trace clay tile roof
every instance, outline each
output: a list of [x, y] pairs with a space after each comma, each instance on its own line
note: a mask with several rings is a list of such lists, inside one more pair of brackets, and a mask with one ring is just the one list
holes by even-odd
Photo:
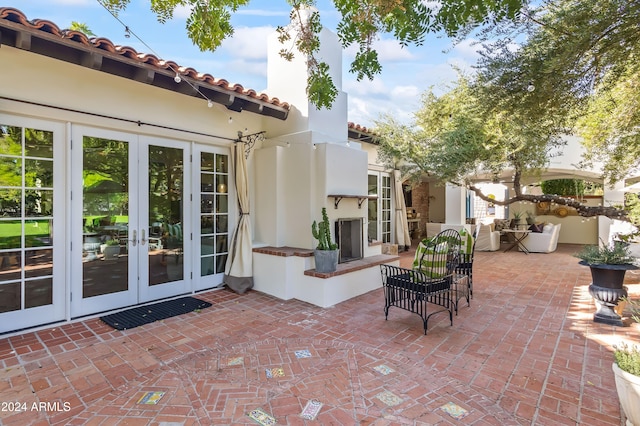
[[[49, 37], [48, 42], [64, 45], [68, 47], [82, 48], [102, 53], [117, 61], [125, 63], [131, 61], [141, 67], [150, 67], [158, 71], [165, 71], [179, 70], [182, 75], [187, 77], [202, 88], [209, 88], [213, 90], [228, 92], [229, 96], [224, 99], [213, 99], [214, 101], [225, 104], [228, 108], [238, 111], [243, 109], [285, 119], [290, 108], [289, 104], [267, 94], [248, 89], [238, 84], [230, 84], [224, 79], [218, 79], [206, 73], [201, 73], [190, 67], [181, 66], [175, 62], [162, 60], [153, 55], [137, 52], [133, 47], [115, 45], [108, 38], [96, 37], [89, 38], [81, 32], [61, 29], [53, 22], [41, 19], [28, 20], [20, 10], [8, 7], [0, 7], [0, 28], [8, 27], [12, 30], [28, 32], [33, 35], [51, 35], [56, 37]], [[261, 112], [270, 106], [278, 112], [269, 114]], [[48, 51], [37, 51], [29, 49], [38, 53], [55, 56]], [[3, 30], [3, 43], [8, 44], [4, 39], [5, 35]], [[66, 60], [60, 56], [56, 59]], [[14, 47], [25, 48], [21, 46]]]
[[348, 122], [348, 137], [352, 139], [370, 143], [377, 143], [376, 139], [378, 135], [372, 130], [358, 124], [352, 122]]

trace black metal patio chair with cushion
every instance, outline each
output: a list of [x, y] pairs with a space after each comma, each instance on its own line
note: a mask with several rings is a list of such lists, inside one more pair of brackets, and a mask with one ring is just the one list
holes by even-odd
[[460, 285], [466, 284], [467, 286], [466, 290], [460, 289], [463, 294], [466, 298], [469, 307], [470, 305], [470, 301], [473, 297], [473, 262], [476, 242], [481, 227], [477, 226], [473, 235], [464, 229], [460, 232], [462, 243], [461, 242], [460, 260], [458, 265], [455, 270], [459, 276], [456, 282]]
[[424, 334], [427, 335], [427, 326], [429, 318], [436, 313], [449, 312], [450, 321], [453, 326], [453, 312], [457, 307], [457, 291], [455, 283], [457, 275], [455, 270], [459, 262], [461, 239], [460, 235], [457, 231], [449, 229], [438, 234], [430, 240], [425, 239], [419, 245], [416, 251], [413, 269], [409, 269], [388, 265], [381, 265], [382, 282], [384, 290], [385, 302], [384, 313], [387, 320], [390, 307], [397, 307], [419, 315], [423, 319]]

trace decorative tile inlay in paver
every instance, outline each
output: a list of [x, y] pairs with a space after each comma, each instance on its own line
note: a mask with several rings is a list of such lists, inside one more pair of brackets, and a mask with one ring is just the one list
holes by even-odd
[[306, 350], [298, 350], [294, 352], [296, 357], [296, 358], [300, 359], [301, 358], [308, 358], [312, 356], [310, 352], [311, 351], [304, 349]]
[[301, 413], [301, 417], [307, 420], [314, 420], [318, 414], [323, 405], [320, 401], [314, 399], [308, 401], [305, 407]]
[[244, 363], [244, 358], [240, 356], [236, 357], [228, 358], [227, 362], [227, 366], [232, 366], [243, 365]]
[[283, 368], [279, 367], [278, 368], [274, 368], [268, 369], [265, 370], [266, 376], [267, 378], [284, 377], [285, 375]]
[[165, 392], [146, 392], [142, 397], [138, 399], [137, 404], [154, 405], [156, 405], [163, 396], [164, 396]]
[[403, 401], [401, 398], [389, 391], [384, 391], [376, 395], [377, 400], [378, 399], [384, 403], [389, 406], [394, 406], [399, 404]]
[[271, 415], [259, 408], [258, 408], [251, 411], [247, 416], [257, 423], [264, 426], [271, 425], [276, 425], [276, 419]]
[[373, 369], [384, 375], [387, 375], [395, 371], [391, 368], [384, 364], [382, 364], [375, 367], [373, 367]]
[[440, 407], [440, 409], [448, 414], [452, 417], [459, 420], [460, 419], [464, 418], [469, 412], [463, 408], [452, 402], [448, 402], [448, 403]]

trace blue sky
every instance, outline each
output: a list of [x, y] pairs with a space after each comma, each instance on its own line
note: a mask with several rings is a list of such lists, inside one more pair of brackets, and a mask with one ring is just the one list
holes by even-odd
[[[289, 7], [284, 0], [252, 0], [248, 7], [241, 9], [232, 19], [236, 34], [214, 52], [202, 52], [191, 43], [186, 34], [185, 23], [188, 12], [182, 9], [167, 23], [161, 25], [150, 11], [148, 0], [134, 0], [119, 17], [152, 51], [133, 37], [127, 39], [122, 25], [94, 0], [15, 0], [4, 5], [18, 8], [30, 19], [47, 19], [66, 29], [72, 21], [84, 22], [98, 37], [105, 37], [117, 44], [130, 46], [143, 53], [154, 53], [160, 57], [234, 83], [262, 92], [266, 87], [266, 38], [279, 25], [286, 25], [288, 21]], [[440, 93], [456, 76], [454, 65], [469, 72], [477, 58], [476, 47], [469, 41], [452, 48], [448, 39], [429, 36], [423, 46], [400, 47], [390, 35], [382, 35], [376, 44], [384, 71], [372, 81], [364, 80], [359, 82], [348, 71], [356, 50], [348, 48], [343, 55], [343, 90], [349, 94], [349, 121], [371, 128], [382, 114], [390, 114], [407, 123], [419, 107], [421, 94], [433, 85]], [[325, 27], [334, 31], [339, 17], [329, 0], [319, 0], [317, 4]], [[271, 96], [279, 97], [277, 93], [267, 93]]]

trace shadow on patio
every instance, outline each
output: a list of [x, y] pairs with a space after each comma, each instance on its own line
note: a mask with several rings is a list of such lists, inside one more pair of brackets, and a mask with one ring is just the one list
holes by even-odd
[[[253, 291], [241, 296], [225, 290], [202, 293], [197, 296], [214, 304], [211, 308], [120, 332], [94, 319], [0, 339], [0, 424], [137, 424], [270, 424], [269, 414], [280, 424], [308, 424], [339, 425], [374, 424], [617, 425], [621, 422], [612, 369], [611, 344], [624, 340], [639, 342], [638, 325], [622, 328], [592, 323], [594, 305], [588, 293], [589, 271], [570, 255], [580, 247], [562, 244], [554, 254], [477, 252], [474, 273], [474, 297], [469, 308], [463, 305], [451, 328], [446, 313], [433, 317], [425, 337], [419, 316], [394, 308], [385, 322], [381, 288], [326, 310], [297, 301], [284, 301]], [[320, 409], [315, 420], [305, 420], [300, 414], [312, 399]], [[138, 402], [146, 392], [164, 392], [156, 405]], [[258, 423], [247, 415], [258, 408], [267, 414]], [[640, 283], [640, 273], [627, 273], [628, 283]], [[630, 295], [640, 296], [640, 284], [629, 284]]]

